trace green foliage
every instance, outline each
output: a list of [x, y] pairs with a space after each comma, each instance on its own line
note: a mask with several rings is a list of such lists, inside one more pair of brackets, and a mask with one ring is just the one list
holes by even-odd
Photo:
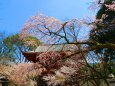
[[101, 19], [104, 13], [105, 14], [108, 16], [104, 19], [103, 23], [104, 21], [105, 23], [105, 19], [106, 21], [113, 20], [115, 13], [114, 11], [108, 9], [105, 5], [106, 4], [112, 4], [112, 1], [115, 1], [113, 0], [105, 0], [103, 4], [102, 4], [100, 9], [98, 11], [96, 17], [96, 19]]
[[[90, 40], [96, 41], [103, 44], [110, 43], [111, 43], [115, 44], [115, 11], [109, 9], [104, 5], [106, 4], [108, 5], [112, 3], [112, 1], [115, 1], [113, 0], [105, 0], [101, 7], [97, 13], [96, 17], [97, 18], [95, 19], [100, 21], [96, 23], [96, 28], [93, 28], [90, 33]], [[102, 54], [103, 58], [105, 58], [105, 61], [109, 61], [109, 59], [115, 59], [115, 51], [111, 49], [105, 48], [100, 49], [96, 50], [96, 53]]]
[[[28, 36], [27, 38], [24, 39], [26, 40], [20, 39], [20, 35], [19, 34], [15, 34], [10, 36], [4, 37], [1, 36], [0, 39], [1, 44], [0, 45], [0, 58], [2, 58], [1, 62], [4, 63], [2, 62], [6, 62], [6, 64], [9, 59], [11, 63], [13, 60], [13, 62], [17, 61], [15, 62], [20, 62], [25, 61], [23, 62], [27, 61], [22, 54], [21, 51], [26, 51], [24, 52], [29, 51], [30, 51], [34, 49], [40, 44], [42, 44], [42, 42], [40, 42], [37, 38], [32, 36]], [[35, 46], [34, 44], [26, 46], [26, 42], [27, 43], [31, 41], [33, 41], [37, 44]], [[2, 33], [1, 35], [3, 35]]]
[[9, 54], [9, 49], [8, 48], [5, 44], [4, 41], [5, 37], [5, 33], [0, 32], [0, 63], [7, 64], [9, 62], [14, 62], [15, 61], [15, 57], [14, 59], [12, 55], [11, 52]]
[[39, 40], [37, 40], [39, 39], [33, 36], [28, 36], [23, 39], [22, 40], [25, 46], [26, 45], [29, 47], [27, 48], [31, 48], [28, 50], [35, 50], [38, 45], [42, 44], [44, 43]]

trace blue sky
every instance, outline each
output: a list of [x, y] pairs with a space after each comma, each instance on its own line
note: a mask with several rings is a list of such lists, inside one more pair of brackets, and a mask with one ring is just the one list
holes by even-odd
[[25, 23], [27, 19], [28, 20], [30, 16], [35, 15], [35, 14], [40, 12], [46, 15], [51, 16], [52, 16], [59, 19], [63, 21], [68, 19], [75, 18], [85, 18], [87, 16], [93, 16], [95, 13], [89, 10], [88, 7], [91, 1], [92, 3], [92, 0], [0, 0], [0, 10], [1, 8], [0, 15], [0, 31], [6, 31], [8, 33], [14, 33], [18, 32], [22, 28], [24, 23]]

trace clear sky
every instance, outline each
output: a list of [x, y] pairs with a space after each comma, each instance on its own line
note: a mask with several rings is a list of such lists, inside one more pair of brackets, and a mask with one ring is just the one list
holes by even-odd
[[68, 19], [75, 18], [85, 18], [87, 16], [91, 16], [95, 14], [95, 13], [88, 9], [89, 5], [92, 0], [0, 0], [0, 31], [5, 31], [9, 33], [15, 33], [19, 31], [23, 26], [23, 25], [26, 21], [27, 20], [28, 20], [30, 16], [35, 15], [35, 14], [40, 12], [46, 15], [51, 16], [52, 16], [59, 19], [63, 21]]

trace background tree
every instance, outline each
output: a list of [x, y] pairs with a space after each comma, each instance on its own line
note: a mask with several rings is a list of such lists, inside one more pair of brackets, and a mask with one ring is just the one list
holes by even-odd
[[[101, 6], [96, 15], [95, 26], [96, 27], [92, 29], [90, 33], [90, 40], [95, 41], [99, 43], [106, 44], [115, 44], [115, 9], [114, 11], [115, 4], [114, 0], [104, 0], [104, 2], [101, 2], [101, 0], [99, 0], [99, 4], [101, 4]], [[113, 66], [111, 65], [114, 65], [114, 62], [113, 62], [115, 58], [115, 50], [113, 49], [108, 48], [106, 47], [107, 48], [103, 48], [97, 49], [95, 50], [96, 54], [100, 54], [98, 55], [103, 58], [103, 60], [106, 62], [105, 66], [106, 64], [106, 68], [108, 63], [108, 69], [110, 70], [109, 73], [111, 73], [115, 74], [115, 71]]]
[[4, 39], [4, 43], [7, 48], [8, 48], [9, 52], [7, 53], [11, 53], [13, 58], [15, 58], [18, 63], [18, 61], [21, 62], [26, 62], [27, 61], [23, 56], [21, 51], [27, 52], [25, 51], [31, 51], [35, 49], [39, 44], [41, 44], [43, 43], [39, 41], [36, 37], [30, 36], [26, 37], [25, 39], [23, 38], [24, 39], [20, 38], [19, 34], [15, 34], [10, 36], [9, 36]]
[[[114, 30], [115, 24], [115, 17], [114, 19], [115, 15], [115, 12], [107, 7], [106, 5], [112, 4], [114, 0], [105, 0], [103, 4], [102, 3], [101, 7], [97, 13], [95, 22], [96, 26], [96, 28], [94, 28], [91, 30], [90, 37], [91, 40], [96, 41], [100, 43], [104, 43], [102, 44], [109, 43], [113, 43], [114, 45], [115, 41], [115, 37], [114, 39], [115, 33], [114, 35], [115, 31], [115, 28]], [[106, 60], [109, 60], [109, 57], [111, 57], [111, 59], [114, 59], [115, 55], [115, 51], [110, 49], [104, 49], [106, 48], [98, 50], [99, 52], [103, 53], [104, 56]]]
[[9, 53], [9, 49], [8, 48], [5, 44], [4, 41], [6, 37], [6, 34], [1, 32], [0, 33], [0, 63], [7, 64], [9, 62], [15, 62], [15, 57], [14, 59], [11, 53]]

